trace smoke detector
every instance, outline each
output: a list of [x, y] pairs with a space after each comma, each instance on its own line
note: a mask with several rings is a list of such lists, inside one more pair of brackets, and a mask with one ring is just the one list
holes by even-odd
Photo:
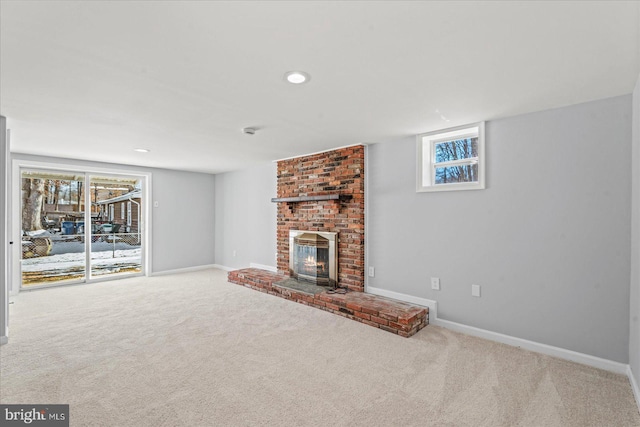
[[254, 135], [256, 131], [256, 128], [250, 127], [245, 127], [247, 128], [243, 128], [242, 131], [245, 134], [250, 135]]

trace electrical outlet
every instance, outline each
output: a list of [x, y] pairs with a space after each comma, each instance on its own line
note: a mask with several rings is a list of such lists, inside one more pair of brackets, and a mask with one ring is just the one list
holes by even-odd
[[237, 256], [237, 252], [238, 251], [234, 250], [232, 252], [233, 257], [236, 257]]
[[440, 290], [440, 279], [435, 277], [432, 277], [431, 280], [431, 289], [434, 290]]
[[369, 277], [375, 277], [375, 267], [371, 266], [369, 268], [369, 274], [368, 272]]
[[480, 297], [481, 296], [480, 285], [478, 285], [472, 284], [471, 287], [472, 296], [476, 297]]

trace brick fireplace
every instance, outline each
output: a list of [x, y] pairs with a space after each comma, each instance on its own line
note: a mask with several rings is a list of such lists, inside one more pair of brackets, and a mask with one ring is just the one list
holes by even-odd
[[[277, 197], [271, 200], [277, 203], [277, 272], [251, 268], [229, 271], [229, 282], [323, 310], [405, 337], [410, 337], [428, 324], [428, 308], [365, 293], [364, 240], [364, 146], [353, 146], [322, 153], [279, 161], [277, 165]], [[338, 292], [322, 286], [334, 287], [336, 281], [339, 286], [356, 292]], [[316, 284], [311, 289], [301, 285], [300, 279]]]
[[337, 233], [337, 284], [353, 291], [364, 292], [364, 146], [353, 146], [327, 152], [278, 161], [277, 168], [277, 198], [273, 200], [278, 203], [277, 216], [277, 268], [279, 272], [290, 275], [290, 230]]

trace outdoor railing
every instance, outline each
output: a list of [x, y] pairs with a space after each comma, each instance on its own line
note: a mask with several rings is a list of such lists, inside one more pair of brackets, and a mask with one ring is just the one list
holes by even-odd
[[91, 236], [91, 252], [111, 250], [113, 254], [113, 257], [116, 257], [116, 251], [130, 249], [133, 247], [139, 247], [141, 243], [141, 237], [140, 233], [111, 233], [107, 234], [96, 234]]

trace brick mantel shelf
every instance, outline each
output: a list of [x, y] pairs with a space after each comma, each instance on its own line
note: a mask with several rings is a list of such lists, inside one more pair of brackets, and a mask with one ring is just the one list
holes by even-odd
[[276, 198], [272, 198], [270, 202], [279, 203], [295, 203], [313, 201], [338, 200], [341, 201], [348, 201], [352, 199], [352, 195], [339, 194], [327, 194], [329, 195], [305, 196], [292, 197]]

